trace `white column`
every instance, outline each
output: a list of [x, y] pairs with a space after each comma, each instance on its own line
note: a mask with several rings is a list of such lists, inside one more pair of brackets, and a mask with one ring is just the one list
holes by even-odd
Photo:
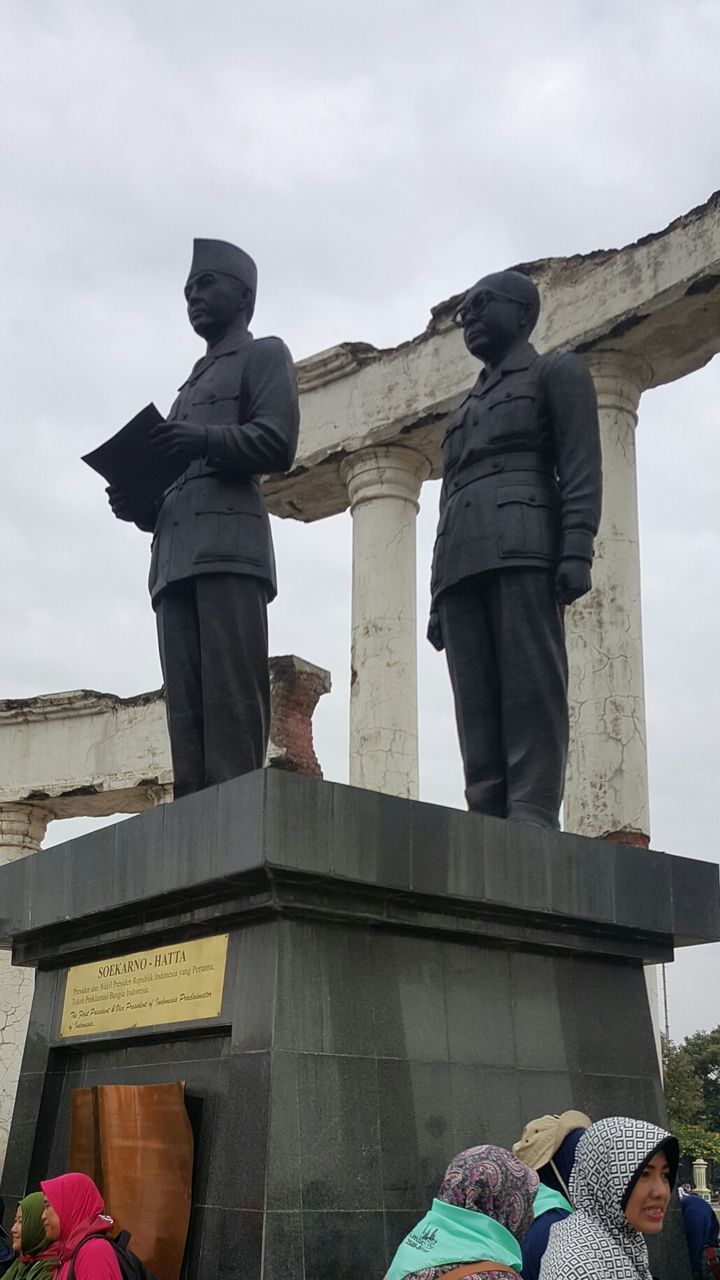
[[48, 824], [54, 816], [53, 811], [39, 804], [26, 802], [0, 802], [0, 865], [6, 864], [38, 851], [46, 834]]
[[350, 721], [350, 784], [412, 799], [418, 796], [416, 585], [416, 523], [420, 487], [431, 471], [427, 458], [413, 449], [394, 445], [363, 449], [350, 455], [342, 464], [342, 475], [347, 485], [353, 522], [352, 625]]
[[[11, 966], [9, 951], [0, 951], [0, 1171], [4, 1162], [34, 988], [34, 970]], [[0, 866], [38, 851], [53, 814], [42, 806], [28, 803], [0, 803]]]
[[598, 396], [603, 458], [603, 512], [593, 568], [593, 590], [566, 612], [566, 623], [570, 676], [570, 743], [564, 805], [564, 829], [589, 836], [604, 836], [647, 847], [649, 835], [649, 815], [641, 613], [641, 592], [636, 473], [635, 432], [640, 397], [652, 374], [644, 360], [612, 350], [597, 350], [588, 357]]
[[[588, 357], [598, 397], [603, 460], [603, 512], [593, 568], [593, 590], [565, 614], [570, 675], [570, 743], [564, 805], [564, 829], [647, 848], [650, 832], [641, 605], [641, 577], [639, 543], [635, 435], [640, 397], [652, 374], [644, 359], [612, 350], [597, 350]], [[660, 1073], [662, 1068], [657, 968], [645, 966], [645, 978]]]

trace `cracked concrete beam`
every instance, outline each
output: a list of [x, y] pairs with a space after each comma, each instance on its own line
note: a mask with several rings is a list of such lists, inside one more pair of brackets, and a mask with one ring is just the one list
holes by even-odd
[[172, 773], [162, 691], [153, 691], [128, 698], [86, 689], [22, 699], [0, 701], [0, 805], [24, 801], [48, 807], [55, 817], [104, 816], [122, 812], [137, 812], [152, 806], [170, 792]]

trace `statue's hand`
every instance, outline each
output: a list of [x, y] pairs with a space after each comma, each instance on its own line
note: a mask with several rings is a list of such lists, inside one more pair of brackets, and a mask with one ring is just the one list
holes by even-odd
[[109, 504], [115, 517], [123, 521], [134, 522], [136, 518], [137, 512], [129, 495], [119, 487], [115, 485], [111, 485], [106, 488]]
[[121, 520], [134, 523], [140, 528], [147, 532], [153, 532], [157, 512], [152, 507], [142, 511], [129, 495], [117, 485], [109, 485], [107, 489], [109, 503], [114, 515]]
[[585, 559], [571, 557], [567, 557], [560, 560], [555, 577], [555, 594], [558, 601], [561, 605], [569, 605], [591, 590], [591, 566]]
[[172, 458], [178, 457], [190, 460], [204, 456], [208, 445], [207, 431], [204, 426], [185, 421], [170, 420], [156, 424], [150, 431], [151, 446], [165, 457]]
[[430, 643], [436, 650], [441, 651], [444, 646], [443, 642], [439, 616], [437, 610], [431, 609], [427, 631], [427, 638]]

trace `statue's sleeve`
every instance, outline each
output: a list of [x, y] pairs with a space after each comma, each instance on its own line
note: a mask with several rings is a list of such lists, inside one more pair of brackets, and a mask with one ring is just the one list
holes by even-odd
[[289, 350], [278, 337], [254, 340], [249, 346], [241, 376], [241, 390], [239, 404], [240, 421], [235, 425], [208, 425], [207, 463], [219, 469], [256, 475], [284, 472], [292, 466], [297, 446], [299, 423], [299, 408], [297, 382], [294, 365]]
[[561, 497], [561, 530], [559, 558], [574, 557], [592, 562], [593, 545], [600, 521], [602, 501], [602, 462], [596, 392], [590, 372], [581, 358], [572, 352], [549, 360], [544, 382], [545, 405], [555, 446], [555, 458]]

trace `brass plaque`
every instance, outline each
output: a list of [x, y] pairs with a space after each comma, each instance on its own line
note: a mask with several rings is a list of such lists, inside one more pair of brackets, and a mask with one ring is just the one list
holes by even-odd
[[187, 942], [160, 947], [73, 967], [68, 970], [60, 1035], [64, 1038], [129, 1029], [163, 1025], [218, 1016], [221, 1010], [227, 956], [228, 934], [223, 934]]

